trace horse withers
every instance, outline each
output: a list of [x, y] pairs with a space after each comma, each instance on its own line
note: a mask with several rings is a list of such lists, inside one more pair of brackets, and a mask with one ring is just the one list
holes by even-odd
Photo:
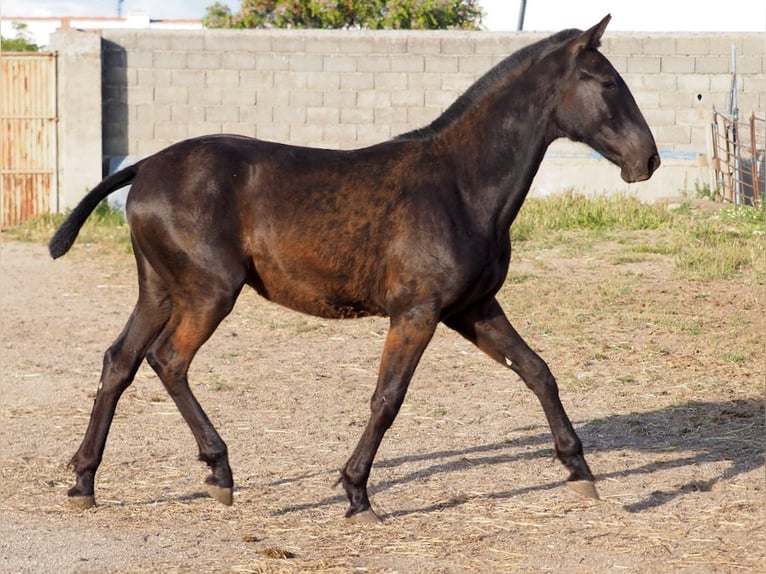
[[132, 182], [126, 207], [138, 277], [138, 300], [122, 332], [105, 353], [101, 377], [85, 437], [70, 462], [77, 479], [68, 496], [79, 508], [95, 505], [94, 482], [117, 403], [145, 358], [170, 394], [196, 439], [200, 457], [211, 469], [206, 481], [212, 497], [231, 505], [234, 484], [226, 446], [190, 390], [187, 375], [192, 358], [232, 308], [242, 288], [247, 284], [267, 299], [294, 310], [327, 318], [349, 318], [373, 315], [390, 317], [368, 424], [339, 477], [350, 502], [345, 516], [377, 521], [368, 499], [367, 484], [374, 458], [383, 437], [397, 415], [413, 373], [439, 322], [458, 332], [497, 361], [514, 371], [538, 397], [551, 428], [556, 456], [569, 471], [567, 483], [586, 496], [598, 497], [579, 439], [561, 403], [555, 379], [546, 364], [512, 327], [495, 297], [506, 277], [511, 257], [510, 230], [550, 142], [562, 137], [584, 142], [619, 167], [625, 182], [646, 181], [661, 164], [654, 139], [625, 82], [598, 48], [609, 16], [587, 31], [564, 30], [513, 53], [478, 80], [430, 125], [368, 148], [344, 151], [291, 146], [233, 135], [212, 135], [179, 142], [106, 178], [81, 200], [49, 242], [54, 259], [68, 252], [88, 215], [108, 194]]

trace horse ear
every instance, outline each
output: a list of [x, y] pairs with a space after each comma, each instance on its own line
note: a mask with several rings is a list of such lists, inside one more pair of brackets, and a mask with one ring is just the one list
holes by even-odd
[[607, 26], [611, 19], [611, 15], [607, 14], [600, 22], [586, 31], [581, 33], [572, 40], [567, 47], [570, 54], [575, 56], [585, 49], [597, 49], [600, 45], [600, 40]]

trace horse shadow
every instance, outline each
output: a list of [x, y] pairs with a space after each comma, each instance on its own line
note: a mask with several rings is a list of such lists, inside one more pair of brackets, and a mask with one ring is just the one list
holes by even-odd
[[[635, 502], [623, 506], [629, 512], [638, 513], [667, 503], [678, 497], [694, 492], [711, 490], [715, 484], [764, 466], [764, 401], [752, 399], [716, 402], [693, 401], [652, 411], [606, 416], [575, 425], [588, 453], [614, 453], [631, 450], [658, 454], [656, 460], [621, 470], [597, 474], [597, 480], [621, 479], [707, 463], [728, 463], [724, 470], [711, 478], [691, 481], [674, 487], [670, 490], [655, 490]], [[370, 493], [378, 493], [399, 485], [417, 482], [439, 474], [458, 472], [467, 467], [492, 466], [552, 457], [552, 439], [547, 427], [536, 425], [511, 430], [516, 438], [494, 443], [385, 459], [375, 462], [374, 468], [400, 468], [406, 471], [395, 478], [370, 485]], [[434, 512], [466, 503], [474, 498], [501, 499], [516, 497], [532, 492], [560, 488], [561, 482], [557, 481], [483, 494], [461, 496], [431, 506], [392, 512], [388, 517]], [[341, 493], [312, 503], [291, 505], [274, 512], [278, 515], [346, 503], [345, 496]], [[298, 482], [310, 476], [302, 475], [278, 480], [274, 484]]]

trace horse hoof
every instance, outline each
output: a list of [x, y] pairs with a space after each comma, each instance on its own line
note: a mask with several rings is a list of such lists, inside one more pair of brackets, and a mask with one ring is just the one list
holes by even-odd
[[578, 494], [584, 497], [599, 500], [600, 497], [593, 481], [583, 480], [578, 480], [574, 481], [570, 481], [566, 483], [568, 487]]
[[382, 523], [382, 519], [371, 509], [368, 509], [361, 512], [354, 514], [348, 518], [349, 521], [356, 524], [378, 524]]
[[221, 487], [214, 485], [208, 485], [207, 488], [208, 494], [213, 498], [222, 504], [230, 507], [233, 503], [233, 488], [227, 488]]
[[68, 496], [69, 503], [72, 508], [76, 510], [86, 510], [96, 506], [95, 499], [94, 495], [88, 495], [84, 496], [80, 495], [74, 496]]

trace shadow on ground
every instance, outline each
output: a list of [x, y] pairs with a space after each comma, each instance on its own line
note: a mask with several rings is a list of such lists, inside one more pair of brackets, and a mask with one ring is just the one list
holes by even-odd
[[[596, 419], [576, 426], [587, 452], [617, 452], [625, 450], [637, 450], [658, 455], [655, 461], [626, 469], [597, 475], [597, 480], [644, 475], [690, 466], [711, 463], [727, 463], [728, 467], [716, 476], [685, 483], [670, 491], [654, 491], [641, 500], [624, 507], [631, 512], [641, 512], [664, 504], [675, 498], [693, 492], [710, 490], [714, 484], [748, 472], [764, 465], [764, 401], [748, 399], [736, 401], [710, 402], [694, 401], [653, 411], [617, 415]], [[416, 482], [438, 474], [456, 472], [466, 468], [503, 464], [552, 457], [551, 435], [542, 427], [511, 430], [520, 437], [501, 442], [445, 451], [379, 460], [375, 468], [402, 468], [406, 471], [395, 479], [371, 484], [370, 492], [381, 492], [398, 485]], [[502, 499], [521, 496], [529, 492], [559, 488], [561, 481], [478, 495], [463, 496], [432, 506], [394, 512], [390, 516], [432, 512], [459, 505], [476, 498]], [[340, 488], [338, 495], [312, 503], [288, 506], [275, 514], [284, 514], [325, 506], [346, 503]], [[301, 481], [310, 475], [302, 475], [280, 479], [279, 484]], [[406, 472], [407, 466], [419, 466], [416, 470]], [[433, 464], [422, 467], [424, 462]]]

